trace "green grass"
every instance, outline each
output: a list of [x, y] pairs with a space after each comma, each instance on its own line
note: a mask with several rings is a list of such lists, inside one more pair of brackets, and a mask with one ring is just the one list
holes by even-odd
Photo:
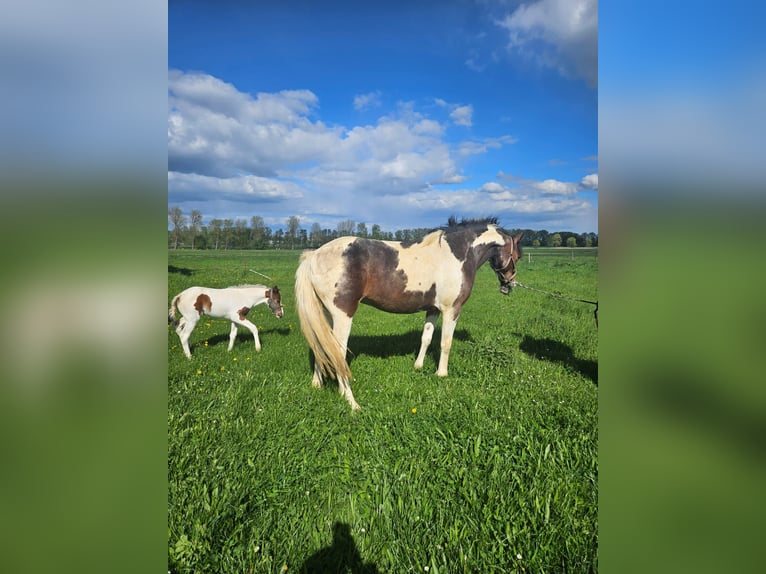
[[[591, 307], [520, 289], [502, 297], [492, 270], [484, 266], [459, 320], [450, 359], [450, 377], [437, 378], [438, 328], [422, 372], [412, 369], [425, 314], [391, 315], [363, 306], [355, 318], [350, 341], [353, 394], [363, 409], [354, 414], [333, 383], [320, 390], [312, 389], [308, 350], [300, 330], [292, 293], [298, 252], [169, 252], [168, 299], [192, 284], [218, 287], [247, 282], [271, 283], [248, 269], [271, 275], [282, 291], [286, 315], [279, 321], [262, 305], [248, 315], [258, 325], [263, 349], [256, 354], [250, 333], [242, 328], [232, 353], [227, 352], [229, 323], [222, 320], [201, 320], [191, 337], [192, 361], [185, 359], [175, 332], [168, 327], [168, 571], [226, 573], [297, 572], [466, 572], [597, 572], [597, 334]], [[518, 278], [523, 284], [580, 298], [597, 300], [597, 257], [534, 257], [520, 265]]]

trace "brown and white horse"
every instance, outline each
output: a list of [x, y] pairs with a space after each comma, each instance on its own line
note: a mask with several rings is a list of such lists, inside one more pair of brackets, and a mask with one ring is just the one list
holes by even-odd
[[[249, 321], [246, 317], [252, 307], [266, 302], [273, 314], [278, 318], [282, 318], [283, 310], [279, 289], [276, 285], [270, 289], [264, 285], [243, 285], [219, 289], [195, 286], [187, 289], [176, 296], [172, 301], [168, 314], [168, 322], [173, 325], [180, 339], [183, 350], [187, 358], [192, 359], [188, 342], [191, 334], [200, 318], [204, 315], [216, 318], [224, 318], [232, 321], [228, 351], [232, 350], [237, 334], [237, 325], [245, 326], [251, 331], [254, 337], [256, 351], [261, 351], [261, 346], [256, 325]], [[181, 312], [182, 319], [176, 320], [176, 310]]]
[[394, 242], [351, 237], [338, 238], [313, 251], [303, 253], [296, 275], [295, 294], [301, 328], [314, 356], [313, 387], [321, 387], [324, 376], [334, 377], [338, 381], [339, 389], [354, 410], [359, 409], [350, 388], [351, 372], [345, 357], [353, 318], [361, 302], [391, 313], [409, 313], [427, 311], [420, 349], [414, 364], [415, 369], [421, 369], [438, 317], [442, 314], [441, 352], [437, 373], [440, 377], [447, 376], [449, 355], [456, 324], [462, 307], [470, 296], [478, 268], [488, 260], [499, 280], [501, 293], [508, 295], [516, 273], [516, 263], [522, 254], [519, 243], [523, 233], [513, 236], [498, 226], [495, 218], [457, 222], [451, 217], [448, 225], [430, 232], [417, 242]]

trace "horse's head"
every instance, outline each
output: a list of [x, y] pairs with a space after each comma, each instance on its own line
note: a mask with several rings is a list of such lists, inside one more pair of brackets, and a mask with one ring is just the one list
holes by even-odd
[[274, 285], [273, 288], [267, 291], [268, 299], [268, 307], [276, 317], [281, 319], [284, 313], [281, 301], [281, 295], [278, 286]]
[[496, 274], [500, 283], [500, 292], [505, 295], [509, 294], [516, 275], [516, 264], [522, 255], [520, 241], [523, 235], [523, 231], [515, 236], [511, 236], [505, 233], [502, 233], [505, 239], [505, 243], [495, 249], [489, 259], [491, 267]]

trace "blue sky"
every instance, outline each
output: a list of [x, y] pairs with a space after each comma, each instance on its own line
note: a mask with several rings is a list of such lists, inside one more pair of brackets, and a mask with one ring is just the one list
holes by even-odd
[[314, 223], [333, 230], [341, 220], [379, 224], [384, 230], [442, 225], [450, 215], [465, 217], [498, 216], [505, 227], [598, 232], [598, 168], [597, 1], [543, 0], [528, 2], [478, 0], [358, 2], [330, 1], [324, 2], [216, 2], [170, 1], [168, 11], [168, 205], [200, 210], [206, 223], [212, 218], [247, 219], [259, 214], [270, 227], [282, 227], [289, 216], [297, 215], [306, 230]]

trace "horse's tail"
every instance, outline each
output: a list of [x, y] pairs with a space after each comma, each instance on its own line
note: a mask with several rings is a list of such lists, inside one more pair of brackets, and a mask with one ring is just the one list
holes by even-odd
[[316, 292], [311, 279], [311, 261], [312, 251], [302, 254], [299, 266], [296, 272], [295, 295], [298, 315], [302, 331], [314, 356], [315, 360], [323, 375], [338, 378], [344, 377], [347, 381], [351, 379], [351, 372], [345, 358], [345, 351], [335, 336], [326, 315], [325, 308]]
[[175, 328], [177, 328], [180, 322], [176, 317], [177, 308], [177, 304], [180, 297], [178, 294], [172, 301], [171, 305], [168, 312], [168, 323], [171, 324]]

